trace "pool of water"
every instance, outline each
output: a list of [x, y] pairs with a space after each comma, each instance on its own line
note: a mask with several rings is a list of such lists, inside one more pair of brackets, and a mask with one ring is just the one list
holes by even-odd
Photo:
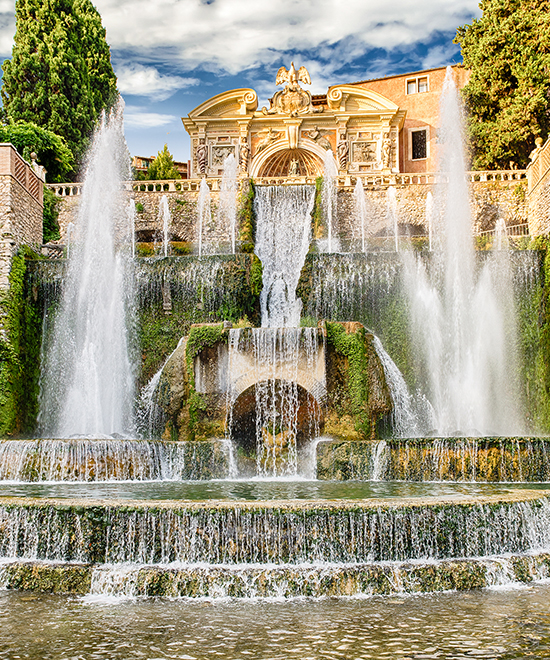
[[158, 599], [115, 601], [10, 592], [0, 592], [0, 658], [39, 660], [97, 659], [102, 660], [164, 659], [209, 660], [214, 658], [233, 660], [255, 659], [260, 660], [317, 660], [324, 658], [335, 660], [390, 659], [411, 660], [488, 658], [502, 660], [517, 658], [545, 658], [550, 656], [550, 585], [538, 584], [533, 586], [496, 591], [487, 590], [398, 597], [374, 597], [358, 600], [350, 599], [278, 602], [254, 601], [192, 601]]
[[461, 483], [439, 482], [382, 482], [295, 480], [273, 479], [269, 480], [224, 480], [202, 481], [101, 482], [91, 483], [68, 482], [32, 483], [0, 483], [0, 497], [90, 498], [99, 499], [130, 499], [200, 501], [205, 500], [285, 500], [289, 499], [308, 500], [339, 500], [375, 498], [385, 499], [402, 498], [458, 498], [506, 494], [517, 489], [541, 490], [550, 493], [550, 483]]

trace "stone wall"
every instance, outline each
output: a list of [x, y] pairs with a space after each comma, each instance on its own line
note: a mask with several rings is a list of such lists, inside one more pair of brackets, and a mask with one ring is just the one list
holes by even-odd
[[538, 143], [536, 148], [531, 155], [532, 160], [527, 170], [528, 174], [529, 190], [528, 196], [529, 216], [529, 224], [531, 236], [550, 234], [550, 137], [542, 147], [542, 140]]
[[8, 278], [10, 270], [12, 257], [22, 244], [39, 247], [42, 241], [43, 205], [43, 182], [41, 177], [33, 170], [32, 166], [22, 159], [11, 144], [0, 144], [0, 289], [5, 291], [9, 287]]
[[[197, 209], [198, 191], [136, 191], [132, 193], [137, 209], [135, 228], [138, 242], [161, 241], [162, 222], [159, 218], [159, 205], [163, 195], [167, 197], [172, 219], [170, 231], [171, 240], [193, 242], [197, 240], [198, 213]], [[507, 180], [476, 181], [470, 182], [471, 208], [475, 232], [494, 230], [497, 218], [503, 218], [507, 226], [527, 223], [526, 179], [512, 179]], [[395, 185], [399, 223], [411, 229], [413, 234], [427, 235], [425, 223], [427, 193], [431, 191], [437, 199], [439, 184], [427, 183]], [[365, 190], [369, 216], [367, 233], [372, 236], [382, 235], [388, 226], [387, 213], [387, 187], [370, 187]], [[353, 190], [349, 187], [342, 187], [338, 194], [338, 213], [340, 232], [345, 239], [358, 239], [362, 231], [355, 217]], [[61, 244], [66, 240], [66, 229], [69, 222], [75, 223], [80, 196], [59, 197]], [[214, 190], [211, 193], [213, 225], [206, 230], [212, 235], [224, 235], [223, 228], [217, 227], [217, 211], [220, 193]]]

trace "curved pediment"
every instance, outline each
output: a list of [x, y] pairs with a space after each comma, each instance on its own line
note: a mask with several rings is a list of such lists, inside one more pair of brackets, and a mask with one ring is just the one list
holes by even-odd
[[188, 114], [191, 119], [197, 119], [203, 117], [213, 118], [214, 117], [225, 118], [249, 114], [253, 113], [257, 108], [258, 102], [258, 98], [255, 90], [248, 88], [242, 88], [221, 93], [209, 99], [198, 106]]
[[386, 97], [374, 91], [353, 85], [336, 85], [329, 88], [327, 95], [327, 102], [330, 109], [336, 111], [359, 113], [372, 111], [396, 113], [399, 108], [396, 104]]

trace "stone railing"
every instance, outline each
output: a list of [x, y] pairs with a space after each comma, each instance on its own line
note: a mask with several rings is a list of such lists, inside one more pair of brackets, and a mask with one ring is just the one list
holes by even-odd
[[[529, 236], [529, 223], [520, 223], [522, 224], [511, 225], [505, 227], [503, 233], [508, 237], [520, 237]], [[474, 235], [479, 236], [494, 236], [498, 235], [499, 231], [497, 228], [478, 232]]]
[[536, 148], [531, 155], [531, 162], [528, 167], [528, 215], [531, 234], [535, 236], [544, 234], [546, 235], [550, 234], [550, 137], [543, 146], [542, 139], [538, 138], [536, 142]]
[[28, 192], [31, 197], [41, 205], [43, 204], [43, 179], [33, 170], [32, 166], [23, 159], [12, 145], [8, 143], [0, 143], [0, 175], [10, 175], [14, 179]]
[[540, 185], [550, 177], [550, 139], [549, 137], [545, 144], [542, 146], [537, 145], [537, 148], [532, 155], [532, 160], [527, 169], [529, 186], [529, 195], [532, 195]]
[[[365, 187], [386, 187], [392, 185], [430, 185], [447, 182], [447, 175], [439, 173], [393, 173], [388, 175], [376, 174], [347, 175], [338, 177], [338, 186], [343, 189], [355, 186], [357, 179], [361, 179]], [[128, 181], [123, 184], [125, 190], [129, 192], [198, 192], [201, 182], [200, 178], [194, 179], [157, 180], [145, 181]], [[467, 180], [471, 182], [479, 182], [500, 181], [505, 182], [520, 181], [527, 178], [527, 172], [523, 170], [504, 170], [500, 171], [471, 171], [466, 173]], [[316, 176], [280, 176], [278, 177], [258, 177], [254, 179], [255, 185], [315, 185]], [[55, 195], [61, 197], [80, 196], [83, 183], [47, 184]], [[207, 182], [211, 191], [219, 191], [221, 180], [217, 178], [209, 178]]]

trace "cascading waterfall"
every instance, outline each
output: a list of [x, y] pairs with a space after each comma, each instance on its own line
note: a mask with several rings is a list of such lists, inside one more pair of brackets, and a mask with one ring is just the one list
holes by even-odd
[[416, 506], [409, 503], [383, 508], [372, 502], [308, 503], [286, 502], [223, 503], [185, 502], [153, 506], [133, 503], [117, 506], [95, 501], [59, 507], [42, 503], [25, 505], [18, 501], [0, 507], [0, 558], [111, 564], [165, 565], [177, 562], [179, 567], [191, 570], [199, 565], [209, 570], [245, 564], [290, 566], [332, 564], [340, 568], [347, 563], [379, 562], [481, 557], [506, 553], [527, 553], [550, 549], [550, 505], [547, 498], [539, 496], [520, 502], [495, 497], [483, 503], [444, 501], [435, 506]]
[[159, 224], [162, 224], [163, 230], [163, 236], [162, 253], [164, 257], [167, 257], [169, 252], [169, 235], [171, 220], [171, 215], [168, 203], [168, 199], [166, 195], [163, 195], [160, 200], [158, 214], [158, 218]]
[[327, 230], [327, 234], [326, 247], [324, 241], [321, 242], [321, 251], [331, 253], [340, 251], [340, 246], [338, 238], [335, 234], [337, 213], [337, 189], [338, 169], [335, 157], [331, 150], [326, 150], [323, 162], [323, 180], [321, 193], [323, 217]]
[[197, 460], [197, 447], [187, 443], [113, 439], [103, 440], [74, 439], [70, 440], [12, 440], [0, 442], [0, 481], [21, 482], [98, 482], [201, 479], [201, 467]]
[[485, 435], [514, 435], [522, 432], [522, 417], [514, 355], [515, 335], [513, 303], [510, 299], [511, 280], [505, 252], [500, 253], [501, 259], [487, 259], [476, 274], [468, 190], [466, 182], [461, 109], [452, 77], [452, 70], [448, 69], [442, 101], [441, 169], [449, 179], [444, 192], [445, 198], [437, 206], [444, 207], [442, 232], [444, 249], [435, 252], [428, 267], [424, 259], [404, 255], [405, 281], [410, 302], [412, 329], [424, 366], [427, 383], [426, 394], [435, 411], [437, 429], [440, 434]]
[[418, 433], [418, 423], [414, 400], [410, 393], [407, 385], [399, 369], [383, 347], [378, 337], [374, 336], [373, 345], [384, 369], [385, 378], [389, 389], [393, 405], [392, 418], [392, 434], [396, 437], [415, 437]]
[[255, 253], [262, 262], [263, 270], [263, 287], [260, 297], [262, 327], [295, 327], [299, 326], [302, 303], [296, 297], [296, 291], [302, 266], [308, 251], [311, 238], [311, 213], [313, 209], [315, 189], [311, 186], [268, 187], [258, 186], [256, 190], [255, 205], [257, 221], [257, 229]]
[[[254, 377], [256, 456], [257, 475], [265, 476], [282, 476], [298, 474], [298, 444], [314, 439], [319, 433], [319, 413], [311, 396], [304, 396], [298, 383], [299, 365], [310, 373], [314, 370], [317, 357], [319, 335], [317, 328], [252, 328], [247, 330], [235, 329], [230, 331], [229, 343], [230, 347], [229, 364], [230, 372], [241, 351], [246, 350], [251, 344], [254, 357], [255, 371]], [[231, 392], [228, 410], [233, 411], [236, 399], [236, 392]], [[299, 424], [300, 411], [308, 423], [304, 426]], [[231, 428], [233, 420], [227, 425]]]
[[91, 437], [130, 436], [134, 434], [133, 406], [134, 392], [134, 375], [130, 356], [129, 317], [132, 313], [133, 297], [133, 280], [131, 262], [122, 247], [127, 246], [128, 222], [121, 181], [129, 179], [130, 167], [123, 132], [122, 105], [108, 117], [104, 117], [94, 138], [89, 157], [78, 214], [77, 233], [69, 262], [60, 309], [54, 321], [51, 344], [46, 349], [41, 378], [39, 429], [42, 436], [65, 438], [78, 435]]
[[238, 175], [238, 162], [234, 155], [230, 154], [224, 161], [220, 190], [218, 216], [218, 223], [220, 227], [226, 227], [230, 242], [232, 255], [236, 253], [236, 227], [237, 205]]

